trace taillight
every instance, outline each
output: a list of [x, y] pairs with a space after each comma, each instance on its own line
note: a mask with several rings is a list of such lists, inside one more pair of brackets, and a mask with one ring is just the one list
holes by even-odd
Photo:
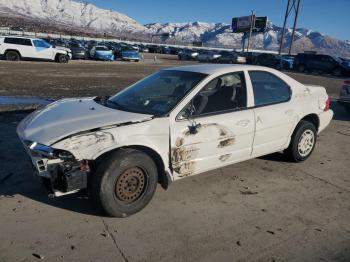
[[330, 98], [328, 97], [325, 103], [325, 106], [324, 111], [328, 111], [330, 108]]

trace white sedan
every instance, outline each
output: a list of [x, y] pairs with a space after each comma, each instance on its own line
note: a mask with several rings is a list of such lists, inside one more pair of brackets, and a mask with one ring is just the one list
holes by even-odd
[[162, 70], [140, 81], [109, 98], [77, 98], [60, 100], [29, 115], [18, 125], [18, 133], [40, 177], [45, 180], [53, 195], [57, 196], [78, 191], [90, 184], [91, 196], [110, 215], [118, 217], [126, 217], [139, 211], [146, 206], [153, 196], [158, 182], [167, 188], [172, 181], [268, 154], [283, 151], [288, 159], [297, 162], [306, 160], [314, 150], [318, 134], [327, 127], [333, 116], [326, 91], [323, 87], [304, 85], [277, 70], [256, 66], [234, 65], [195, 65]]

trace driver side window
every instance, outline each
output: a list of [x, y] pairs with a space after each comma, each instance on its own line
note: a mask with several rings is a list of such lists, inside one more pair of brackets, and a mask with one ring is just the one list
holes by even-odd
[[189, 107], [192, 107], [193, 115], [196, 116], [211, 114], [245, 108], [247, 105], [247, 100], [245, 78], [243, 72], [236, 72], [234, 73], [226, 74], [216, 78], [211, 81], [193, 98]]
[[37, 48], [41, 48], [46, 49], [50, 47], [50, 45], [44, 41], [40, 40], [33, 40], [34, 46]]

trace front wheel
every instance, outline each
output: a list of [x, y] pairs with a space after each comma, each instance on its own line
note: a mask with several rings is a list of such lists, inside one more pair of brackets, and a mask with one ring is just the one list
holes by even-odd
[[59, 63], [67, 63], [69, 62], [69, 58], [68, 55], [60, 54], [59, 54], [56, 61]]
[[144, 208], [149, 203], [153, 196], [157, 187], [158, 177], [157, 167], [151, 157], [140, 151], [132, 149], [122, 149], [112, 154], [101, 163], [93, 176], [91, 189], [94, 202], [104, 210], [109, 215], [113, 217], [126, 217], [138, 212]]
[[297, 126], [292, 136], [290, 144], [288, 148], [284, 152], [286, 156], [290, 161], [297, 162], [301, 162], [307, 159], [311, 154], [314, 150], [317, 138], [317, 131], [315, 126], [311, 123], [307, 121], [302, 120]]

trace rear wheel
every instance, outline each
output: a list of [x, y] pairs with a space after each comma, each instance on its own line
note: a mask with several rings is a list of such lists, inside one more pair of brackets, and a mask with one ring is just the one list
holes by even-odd
[[305, 66], [302, 64], [298, 65], [298, 68], [297, 68], [300, 73], [306, 72], [305, 71]]
[[7, 51], [5, 54], [5, 59], [8, 61], [20, 61], [21, 59], [20, 54], [18, 52], [14, 51]]
[[335, 68], [332, 72], [333, 75], [338, 77], [342, 75], [342, 69], [338, 67], [339, 68]]
[[317, 139], [317, 131], [315, 126], [311, 123], [307, 121], [302, 120], [297, 126], [292, 136], [290, 144], [288, 148], [284, 152], [286, 156], [290, 161], [297, 162], [301, 162], [305, 160], [310, 156], [314, 149]]
[[350, 115], [350, 104], [346, 104], [348, 105], [344, 105], [345, 112], [346, 110]]
[[132, 149], [123, 149], [114, 153], [100, 164], [94, 176], [92, 183], [92, 196], [96, 204], [101, 207], [109, 215], [115, 217], [126, 217], [135, 213], [141, 210], [149, 203], [153, 196], [157, 187], [158, 175], [157, 168], [151, 157], [140, 151]]

